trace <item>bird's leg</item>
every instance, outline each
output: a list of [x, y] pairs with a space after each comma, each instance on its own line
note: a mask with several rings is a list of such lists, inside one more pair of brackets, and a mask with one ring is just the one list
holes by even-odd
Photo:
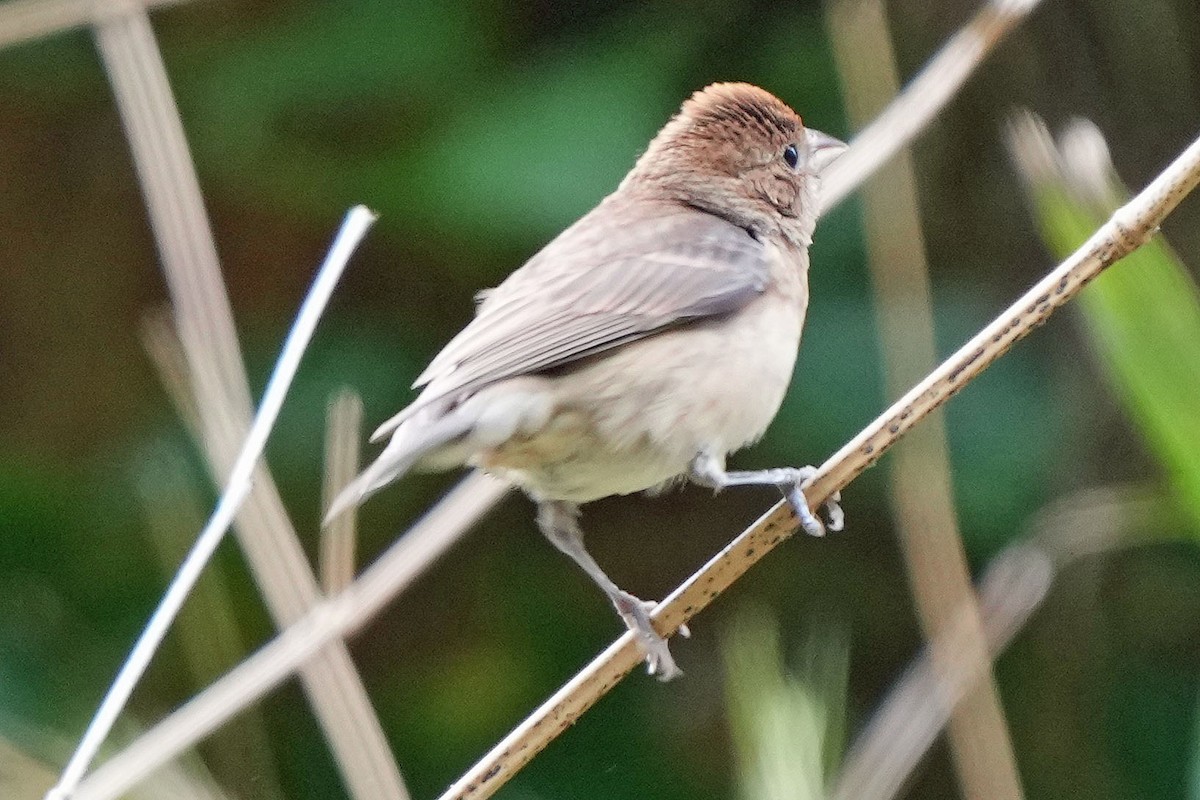
[[639, 635], [646, 651], [646, 659], [649, 673], [666, 682], [682, 674], [670, 654], [666, 640], [653, 628], [649, 614], [656, 604], [644, 601], [620, 589], [599, 566], [585, 548], [582, 533], [577, 520], [579, 512], [577, 504], [560, 501], [538, 501], [538, 524], [543, 533], [554, 545], [578, 564], [607, 595], [627, 627]]
[[[809, 507], [802, 488], [817, 473], [813, 466], [797, 468], [786, 467], [751, 471], [726, 471], [722, 459], [706, 452], [696, 455], [689, 468], [689, 478], [697, 484], [718, 490], [733, 486], [775, 486], [783, 492], [806, 533], [815, 536], [822, 536], [825, 532], [825, 526]], [[844, 523], [844, 515], [839, 505], [840, 493], [835, 493], [823, 504], [829, 519], [828, 528], [835, 531], [841, 530]]]

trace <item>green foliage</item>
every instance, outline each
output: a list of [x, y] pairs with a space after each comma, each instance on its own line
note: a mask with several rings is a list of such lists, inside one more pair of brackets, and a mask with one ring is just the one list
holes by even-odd
[[760, 610], [741, 610], [723, 646], [727, 674], [726, 687], [733, 739], [739, 762], [739, 793], [743, 800], [823, 800], [829, 779], [838, 767], [843, 743], [848, 665], [848, 650], [845, 638], [829, 631], [811, 637], [799, 655], [803, 665], [799, 674], [791, 674], [784, 665], [777, 622]]
[[[324, 408], [329, 392], [349, 383], [363, 394], [370, 427], [410, 399], [409, 382], [471, 312], [471, 292], [495, 282], [612, 188], [683, 97], [711, 80], [752, 80], [791, 101], [814, 126], [847, 137], [818, 3], [735, 2], [651, 3], [364, 0], [352, 2], [212, 0], [150, 12], [205, 192], [256, 396], [331, 227], [351, 203], [364, 202], [383, 213], [323, 322], [270, 444], [269, 463], [305, 545], [315, 554]], [[0, 736], [35, 726], [60, 738], [76, 737], [167, 580], [146, 544], [147, 524], [134, 485], [164, 441], [191, 454], [191, 480], [213, 489], [137, 342], [138, 319], [166, 298], [129, 154], [90, 32], [79, 30], [0, 51], [0, 273], [0, 358], [5, 368], [0, 438]], [[353, 642], [354, 654], [415, 797], [431, 797], [619, 632], [619, 625], [587, 579], [538, 536], [527, 502], [513, 497]], [[1078, 20], [1051, 27], [1063, 4], [1046, 4], [1029, 22], [1045, 33], [1020, 33], [915, 146], [935, 280], [942, 353], [958, 345], [1035, 274], [1004, 270], [1028, 239], [993, 143], [998, 113], [1020, 91], [1066, 108], [1103, 99], [1095, 69], [1072, 69], [1070, 81], [1049, 80], [1029, 42], [1070, 40]], [[732, 606], [722, 597], [674, 647], [688, 678], [665, 688], [639, 675], [624, 683], [534, 762], [498, 799], [730, 797], [732, 791], [713, 630]], [[1052, 322], [947, 407], [963, 529], [975, 560], [1012, 538], [1055, 483], [1085, 480], [1107, 466], [1069, 452], [1081, 414], [1059, 378], [1084, 371], [1060, 360]], [[912, 654], [916, 633], [880, 487], [882, 470], [870, 470], [846, 492], [847, 533], [788, 543], [753, 571], [746, 585], [781, 614], [777, 641], [795, 641], [813, 613], [836, 605], [863, 645], [849, 691], [856, 706], [869, 706]], [[822, 219], [813, 251], [812, 302], [795, 383], [766, 441], [736, 458], [747, 467], [821, 461], [884, 405], [857, 215], [851, 204]], [[1004, 687], [1006, 703], [1029, 712], [1029, 728], [1055, 731], [1063, 719], [1095, 721], [1094, 708], [1137, 709], [1142, 688], [1155, 713], [1125, 756], [1048, 734], [1018, 754], [1069, 787], [1073, 774], [1101, 763], [1178, 777], [1179, 748], [1157, 761], [1150, 752], [1154, 723], [1179, 734], [1181, 683], [1169, 670], [1110, 670], [1131, 677], [1118, 703], [1097, 700], [1087, 681], [1047, 687], [1055, 668], [1090, 675], [1106, 628], [1088, 592], [1070, 608], [1045, 612], [1082, 641], [1047, 645], [1044, 661], [1022, 661]], [[769, 493], [688, 491], [655, 499], [621, 498], [586, 509], [589, 544], [612, 575], [642, 597], [660, 597], [775, 498]], [[839, 745], [845, 662], [834, 659], [836, 692], [783, 674], [766, 640], [749, 644], [750, 686], [778, 692], [748, 724], [807, 719], [822, 738], [785, 741], [806, 765], [803, 785], [818, 788]], [[295, 798], [337, 796], [338, 776], [301, 690], [293, 683], [262, 705], [282, 781]], [[361, 514], [361, 560], [371, 560], [453, 477], [415, 476], [374, 500]], [[152, 722], [196, 690], [175, 634], [134, 697], [133, 715]], [[893, 16], [902, 71], [908, 76], [959, 20], [916, 6]], [[235, 544], [219, 553], [244, 641], [257, 644], [273, 632]], [[1108, 107], [1138, 138], [1193, 125], [1182, 102], [1167, 115], [1128, 117], [1124, 95]], [[1127, 41], [1140, 66], [1190, 63], [1179, 54], [1159, 60], [1165, 44]], [[913, 794], [940, 798], [951, 768], [934, 760]], [[1191, 641], [1184, 614], [1158, 617], [1161, 641]], [[1117, 712], [1095, 724], [1095, 738], [1119, 743], [1131, 729]], [[1142, 307], [1172, 308], [1154, 297], [1105, 316], [1130, 326]], [[1158, 71], [1155, 86], [1189, 98], [1187, 77]], [[1142, 79], [1117, 60], [1109, 65], [1125, 87]], [[1131, 350], [1129, 371], [1165, 358]], [[1165, 366], [1184, 378], [1189, 362], [1179, 349]], [[1184, 465], [1183, 439], [1160, 446]], [[255, 792], [218, 770], [233, 795]], [[1140, 93], [1142, 108], [1162, 111], [1154, 93]]]
[[[253, 174], [252, 187], [266, 199], [284, 198], [298, 210], [324, 208], [331, 198], [367, 198], [383, 217], [440, 232], [460, 241], [484, 246], [526, 230], [548, 237], [568, 224], [614, 187], [659, 124], [679, 103], [669, 66], [697, 43], [697, 19], [666, 28], [653, 12], [633, 14], [567, 47], [549, 48], [516, 65], [498, 60], [488, 41], [497, 22], [465, 4], [373, 3], [334, 4], [221, 49], [207, 48], [186, 61], [178, 87], [185, 106], [196, 117], [195, 142], [202, 160], [224, 176]], [[596, 125], [596, 108], [614, 109], [603, 125]], [[335, 151], [322, 146], [332, 137], [344, 143]]]
[[[1189, 520], [1186, 530], [1200, 540], [1200, 290], [1194, 279], [1160, 235], [1106, 271], [1081, 293], [1078, 303], [1088, 338], [1110, 386], [1166, 474], [1172, 497]], [[1126, 675], [1110, 676], [1109, 717], [1106, 729], [1113, 738], [1111, 746], [1135, 781], [1158, 797], [1184, 796], [1181, 774], [1188, 759], [1187, 735], [1191, 717], [1200, 718], [1200, 706], [1190, 707], [1195, 689], [1194, 678], [1143, 660], [1120, 664]], [[1077, 122], [1055, 151], [1043, 129], [1031, 125], [1024, 140], [1014, 141], [1019, 152], [1036, 154], [1025, 163], [1030, 194], [1045, 241], [1059, 258], [1067, 258], [1129, 197], [1114, 172], [1100, 133], [1087, 123]], [[1190, 743], [1193, 796], [1200, 782], [1200, 738]], [[1146, 603], [1167, 597], [1160, 586], [1144, 595]]]
[[[1157, 459], [1161, 462], [1178, 499], [1192, 517], [1195, 536], [1200, 537], [1200, 311], [1200, 294], [1196, 282], [1160, 236], [1106, 271], [1082, 292], [1079, 302], [1089, 339], [1111, 386]], [[1045, 239], [1059, 258], [1064, 258], [1088, 238], [1126, 194], [1108, 172], [1103, 173], [1104, 196], [1084, 199], [1064, 182], [1038, 181], [1033, 197]], [[1088, 176], [1074, 176], [1080, 182]]]

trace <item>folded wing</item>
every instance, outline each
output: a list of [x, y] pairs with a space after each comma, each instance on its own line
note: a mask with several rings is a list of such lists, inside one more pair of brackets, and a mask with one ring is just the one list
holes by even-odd
[[717, 216], [685, 206], [636, 202], [614, 195], [560, 235], [500, 285], [486, 294], [475, 318], [438, 355], [413, 385], [426, 387], [414, 403], [378, 429], [372, 438], [386, 436], [416, 410], [442, 398], [465, 395], [487, 384], [517, 376], [547, 372], [680, 324], [736, 311], [765, 290], [770, 277], [765, 246], [746, 231]]

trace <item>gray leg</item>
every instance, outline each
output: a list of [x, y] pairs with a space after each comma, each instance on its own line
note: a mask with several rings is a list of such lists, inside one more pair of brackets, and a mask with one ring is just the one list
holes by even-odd
[[646, 650], [646, 659], [649, 673], [665, 682], [683, 674], [670, 655], [666, 640], [653, 629], [649, 615], [655, 604], [643, 601], [619, 588], [604, 572], [587, 551], [583, 542], [583, 536], [577, 520], [579, 512], [577, 504], [558, 501], [538, 501], [538, 524], [545, 536], [559, 549], [579, 565], [606, 594], [629, 630], [638, 633]]
[[[801, 487], [817, 472], [813, 467], [792, 468], [788, 467], [751, 471], [726, 472], [722, 460], [709, 453], [701, 453], [694, 458], [689, 468], [689, 478], [697, 484], [718, 490], [733, 486], [775, 486], [783, 492], [806, 533], [815, 536], [822, 536], [825, 532], [825, 526], [809, 507]], [[836, 531], [841, 530], [844, 522], [844, 515], [839, 505], [840, 493], [836, 493], [824, 504], [829, 517], [829, 529]]]

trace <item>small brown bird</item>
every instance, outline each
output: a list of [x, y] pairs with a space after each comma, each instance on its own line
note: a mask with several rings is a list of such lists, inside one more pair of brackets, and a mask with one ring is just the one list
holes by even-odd
[[[773, 95], [747, 83], [717, 83], [695, 93], [659, 133], [616, 190], [495, 288], [482, 294], [476, 316], [438, 355], [413, 384], [424, 389], [412, 404], [378, 428], [371, 440], [392, 436], [384, 451], [332, 502], [327, 521], [410, 470], [444, 470], [469, 463], [515, 483], [537, 503], [539, 528], [603, 589], [628, 627], [641, 635], [650, 672], [666, 680], [679, 674], [665, 641], [651, 626], [649, 604], [618, 588], [586, 551], [577, 521], [579, 504], [657, 487], [684, 478], [713, 489], [742, 485], [767, 485], [781, 488], [808, 532], [820, 536], [824, 527], [808, 508], [799, 486], [813, 474], [811, 468], [726, 472], [726, 455], [760, 439], [781, 405], [793, 371], [808, 301], [808, 249], [815, 224], [819, 173], [846, 145], [803, 124], [798, 114]], [[841, 514], [834, 501], [828, 508], [831, 528], [841, 528]]]

